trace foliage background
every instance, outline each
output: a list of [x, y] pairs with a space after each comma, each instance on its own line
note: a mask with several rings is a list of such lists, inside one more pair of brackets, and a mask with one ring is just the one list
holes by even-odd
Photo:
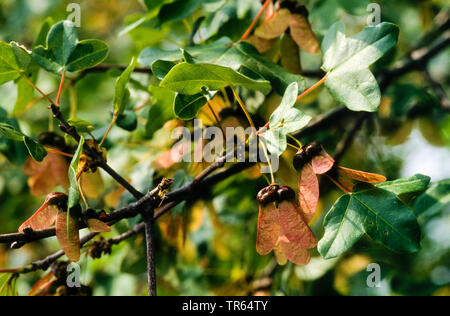
[[[298, 267], [289, 264], [284, 267], [275, 266], [272, 256], [260, 257], [255, 251], [257, 208], [254, 196], [266, 182], [250, 170], [221, 183], [203, 201], [183, 206], [176, 211], [184, 216], [188, 236], [184, 245], [181, 226], [166, 218], [159, 227], [156, 253], [160, 295], [242, 295], [254, 293], [280, 295], [425, 295], [450, 293], [450, 207], [431, 217], [419, 218], [424, 237], [422, 251], [415, 255], [399, 255], [377, 246], [367, 239], [362, 240], [346, 255], [336, 260], [324, 261], [316, 252], [310, 266]], [[342, 165], [381, 173], [392, 179], [411, 176], [417, 173], [429, 175], [434, 182], [450, 177], [450, 116], [443, 114], [427, 80], [420, 71], [406, 76], [391, 86], [385, 96], [378, 119], [366, 125], [344, 157]], [[79, 38], [97, 38], [107, 42], [111, 49], [107, 63], [125, 65], [146, 46], [159, 46], [166, 49], [187, 46], [194, 17], [166, 23], [159, 29], [149, 22], [126, 34], [118, 35], [125, 27], [145, 14], [144, 6], [137, 0], [82, 1], [82, 25]], [[85, 255], [81, 262], [83, 283], [92, 286], [95, 295], [142, 295], [146, 293], [145, 241], [139, 236], [113, 248], [113, 254], [94, 261]], [[110, 163], [122, 174], [131, 174], [132, 183], [141, 187], [150, 176], [173, 176], [179, 167], [163, 171], [151, 169], [154, 158], [169, 148], [168, 134], [161, 131], [151, 139], [146, 134], [145, 127], [148, 116], [148, 108], [139, 111], [139, 128], [132, 134], [115, 127], [108, 142]], [[0, 4], [0, 40], [7, 42], [14, 40], [30, 47], [45, 17], [51, 16], [56, 22], [67, 17], [66, 7], [71, 1], [34, 0], [3, 0]], [[382, 20], [399, 24], [401, 32], [397, 52], [383, 59], [376, 67], [382, 67], [411, 50], [432, 26], [433, 17], [448, 5], [448, 1], [396, 1], [378, 1], [382, 9]], [[42, 202], [42, 198], [31, 197], [22, 168], [9, 162], [0, 154], [0, 232], [13, 232]], [[101, 136], [110, 122], [115, 73], [91, 73], [75, 84], [79, 116], [91, 122]], [[306, 1], [313, 27], [320, 39], [334, 21], [343, 20], [353, 35], [365, 25], [367, 1], [310, 0]], [[28, 245], [14, 252], [0, 246], [0, 267], [18, 267], [39, 259], [59, 248], [56, 239], [52, 239]], [[17, 118], [22, 129], [29, 135], [36, 135], [49, 129], [47, 105], [43, 100]], [[234, 18], [224, 24], [212, 38], [228, 36], [235, 40], [241, 36], [259, 8], [258, 1], [242, 0], [249, 3], [250, 10], [240, 18]], [[449, 92], [450, 49], [446, 49], [429, 63], [430, 75]], [[307, 99], [302, 109], [315, 116], [337, 106], [324, 88]], [[321, 237], [323, 216], [340, 194], [333, 186], [324, 182], [319, 210], [312, 229]], [[90, 203], [98, 208], [108, 208], [118, 196], [117, 187], [108, 176], [103, 176], [103, 188]], [[314, 136], [332, 150], [340, 140], [349, 122], [342, 121], [334, 128], [320, 132]], [[133, 101], [137, 107], [146, 101], [149, 77], [136, 73], [132, 91]], [[381, 288], [366, 288], [366, 268], [369, 262], [377, 262], [382, 266], [383, 280]], [[9, 113], [13, 112], [16, 96], [14, 83], [0, 86], [0, 107]], [[58, 86], [58, 78], [41, 71], [38, 83], [46, 92]], [[39, 273], [19, 278], [19, 293], [24, 295], [39, 278]], [[320, 58], [304, 53], [302, 60], [304, 70], [318, 70]], [[295, 175], [284, 166], [280, 172], [282, 183], [295, 186]], [[262, 117], [270, 116], [270, 97], [265, 105], [254, 107]], [[69, 113], [71, 96], [67, 89], [62, 99], [63, 112]], [[134, 221], [116, 226], [110, 236], [126, 231]], [[197, 172], [188, 166], [181, 166], [186, 173], [178, 173], [177, 179]], [[404, 113], [418, 108], [417, 115], [390, 115], [394, 113]], [[293, 153], [287, 153], [284, 158], [289, 162]], [[316, 82], [313, 77], [308, 84]], [[120, 203], [127, 202], [123, 196]]]

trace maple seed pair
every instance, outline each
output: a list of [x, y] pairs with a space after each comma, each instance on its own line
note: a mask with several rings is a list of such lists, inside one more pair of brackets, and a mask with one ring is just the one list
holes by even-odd
[[308, 225], [305, 215], [297, 205], [295, 199], [295, 193], [290, 187], [276, 185], [272, 185], [261, 190], [257, 195], [257, 199], [259, 206], [259, 216], [256, 248], [259, 255], [267, 255], [273, 250], [279, 264], [284, 265], [288, 260], [299, 265], [307, 265], [310, 260], [310, 254], [308, 250], [317, 246], [317, 240]]
[[[26, 233], [48, 229], [56, 222], [56, 236], [62, 249], [71, 262], [78, 262], [80, 258], [79, 217], [81, 209], [74, 208], [70, 210], [70, 215], [67, 210], [68, 196], [63, 193], [56, 192], [49, 194], [41, 207], [26, 221], [19, 227], [19, 232]], [[85, 222], [91, 232], [110, 232], [110, 227], [99, 218], [87, 211], [85, 215]]]

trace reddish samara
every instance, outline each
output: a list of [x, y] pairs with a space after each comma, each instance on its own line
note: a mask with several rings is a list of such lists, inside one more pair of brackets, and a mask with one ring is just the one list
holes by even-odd
[[288, 260], [299, 265], [305, 265], [309, 263], [310, 259], [310, 255], [307, 249], [314, 248], [317, 244], [317, 240], [306, 221], [306, 216], [296, 204], [295, 199], [295, 193], [291, 188], [284, 186], [272, 185], [261, 190], [258, 194], [257, 199], [260, 207], [256, 247], [259, 254], [264, 255], [268, 255], [273, 249], [280, 264], [285, 264]]

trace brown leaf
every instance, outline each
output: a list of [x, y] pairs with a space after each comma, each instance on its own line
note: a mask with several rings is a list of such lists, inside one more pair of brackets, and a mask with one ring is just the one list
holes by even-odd
[[56, 224], [56, 235], [60, 245], [62, 249], [68, 258], [72, 262], [78, 262], [80, 259], [80, 244], [79, 231], [77, 221], [74, 217], [70, 216], [68, 217], [68, 212], [60, 212], [57, 217]]
[[332, 169], [335, 164], [335, 160], [322, 148], [322, 150], [320, 154], [312, 158], [312, 162], [311, 162], [314, 172], [321, 175], [326, 173]]
[[66, 195], [62, 193], [53, 193], [48, 195], [45, 201], [41, 207], [26, 221], [19, 227], [19, 232], [23, 232], [27, 226], [35, 231], [43, 230], [51, 227], [55, 223], [58, 212], [58, 209], [56, 205], [52, 204], [53, 200], [61, 197]]
[[308, 265], [311, 259], [310, 254], [308, 250], [295, 243], [291, 242], [284, 236], [283, 235], [280, 239], [280, 249], [284, 254], [287, 259], [295, 264], [300, 265]]
[[269, 19], [266, 21], [255, 30], [255, 35], [263, 39], [269, 40], [278, 38], [280, 36], [288, 29], [291, 16], [291, 12], [287, 9], [280, 9]]
[[34, 196], [42, 196], [48, 194], [53, 191], [56, 187], [60, 186], [68, 190], [69, 186], [68, 171], [69, 165], [65, 158], [54, 153], [49, 152], [48, 154], [42, 162], [37, 162], [31, 158], [29, 158], [23, 168], [24, 173], [29, 176], [28, 183], [30, 189], [30, 193]]
[[278, 219], [278, 211], [276, 207], [272, 202], [268, 204], [260, 207], [258, 224], [257, 237], [256, 248], [257, 252], [261, 255], [266, 255], [270, 253], [275, 247], [280, 233], [280, 227]]
[[111, 227], [105, 223], [97, 219], [88, 219], [87, 222], [88, 227], [91, 232], [98, 233], [109, 232], [111, 231]]
[[282, 233], [288, 240], [292, 244], [296, 247], [305, 248], [307, 249], [316, 247], [318, 242], [316, 238], [298, 209], [293, 202], [288, 201], [284, 201], [279, 204], [278, 208], [279, 216], [279, 221]]
[[316, 54], [320, 53], [320, 45], [315, 34], [312, 29], [310, 24], [306, 17], [302, 15], [298, 14], [292, 14], [290, 18], [290, 32], [292, 37], [299, 47], [304, 50], [311, 54]]
[[283, 68], [287, 69], [290, 73], [297, 74], [301, 74], [302, 70], [299, 47], [297, 45], [290, 35], [286, 34], [283, 38], [281, 44], [281, 61]]
[[299, 187], [299, 202], [300, 206], [305, 214], [305, 219], [308, 223], [313, 218], [317, 209], [320, 193], [319, 187], [319, 183], [316, 175], [311, 165], [312, 164], [307, 163], [302, 169], [299, 173], [299, 181], [298, 179]]
[[381, 183], [386, 181], [387, 180], [385, 176], [377, 174], [360, 171], [342, 167], [338, 166], [338, 173], [342, 176], [344, 176], [357, 181], [374, 184], [375, 183]]
[[28, 296], [35, 296], [39, 294], [45, 290], [45, 292], [47, 292], [52, 283], [56, 281], [56, 279], [51, 282], [51, 281], [54, 276], [53, 272], [49, 272], [37, 282], [35, 283], [28, 294]]
[[258, 51], [258, 52], [262, 54], [267, 52], [268, 51], [272, 48], [276, 41], [276, 39], [272, 40], [269, 40], [261, 38], [255, 35], [251, 35], [246, 41], [247, 41], [255, 47]]

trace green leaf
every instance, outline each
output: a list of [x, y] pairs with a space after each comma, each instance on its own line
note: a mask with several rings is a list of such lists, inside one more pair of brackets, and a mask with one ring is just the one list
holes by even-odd
[[324, 62], [322, 69], [328, 72], [337, 71], [342, 69], [346, 72], [354, 70], [366, 69], [381, 58], [384, 54], [391, 50], [397, 44], [399, 32], [398, 26], [394, 24], [385, 22], [373, 27], [367, 27], [361, 32], [351, 38], [347, 38], [345, 34], [345, 25], [341, 22], [337, 22], [327, 33], [323, 41], [322, 48], [324, 55]]
[[20, 68], [18, 63], [16, 59], [16, 56], [12, 48], [8, 43], [0, 42], [0, 85], [5, 83], [16, 79], [20, 77]]
[[21, 142], [22, 141], [23, 141], [24, 134], [18, 130], [13, 126], [9, 124], [5, 123], [0, 123], [0, 133], [5, 137], [12, 140]]
[[421, 174], [417, 174], [409, 178], [404, 178], [393, 181], [384, 182], [374, 185], [377, 187], [391, 192], [397, 195], [401, 195], [406, 194], [421, 192], [425, 191], [428, 187], [430, 182], [430, 177]]
[[116, 124], [121, 128], [128, 131], [135, 131], [138, 125], [138, 119], [136, 113], [133, 111], [124, 111], [123, 113], [119, 115]]
[[[11, 139], [7, 137], [0, 137], [0, 151], [8, 160], [14, 164], [19, 165], [23, 165], [28, 157], [28, 152], [26, 147], [23, 142], [19, 142]], [[15, 119], [10, 119], [7, 117], [7, 113], [4, 109], [0, 107], [0, 122], [5, 123], [9, 125], [18, 130], [19, 126]], [[1, 127], [0, 132], [1, 134]]]
[[298, 94], [298, 86], [296, 82], [294, 82], [287, 88], [281, 103], [279, 107], [271, 114], [269, 129], [263, 134], [267, 142], [268, 150], [275, 155], [280, 155], [287, 149], [287, 134], [296, 132], [307, 125], [312, 118], [294, 107]]
[[32, 139], [26, 136], [23, 136], [23, 139], [24, 143], [33, 159], [39, 162], [42, 162], [47, 155], [47, 152], [43, 146]]
[[70, 185], [69, 191], [68, 206], [69, 211], [74, 207], [78, 205], [81, 197], [78, 184], [77, 177], [79, 161], [82, 153], [85, 141], [83, 137], [81, 137], [78, 147], [70, 164], [68, 173]]
[[176, 21], [181, 20], [188, 17], [194, 13], [203, 3], [217, 2], [220, 0], [180, 0], [164, 5], [161, 9], [158, 16], [160, 23], [163, 23], [171, 21]]
[[176, 117], [182, 120], [188, 121], [195, 118], [200, 110], [200, 109], [204, 107], [207, 102], [206, 97], [202, 94], [191, 95], [187, 95], [177, 94], [174, 104], [174, 112]]
[[382, 23], [374, 27], [367, 27], [360, 33], [348, 39], [345, 34], [345, 26], [341, 21], [332, 26], [325, 36], [322, 45], [322, 50], [324, 53], [324, 62], [322, 68], [327, 74], [326, 86], [334, 98], [348, 107], [351, 111], [365, 111], [372, 112], [377, 110], [381, 101], [381, 93], [376, 79], [368, 68], [394, 47], [397, 43], [399, 31], [397, 26], [390, 23]]
[[151, 66], [153, 74], [159, 79], [161, 80], [165, 78], [172, 68], [176, 65], [174, 62], [162, 60], [157, 60]]
[[17, 64], [21, 72], [26, 71], [29, 67], [32, 60], [31, 54], [23, 47], [19, 44], [15, 42], [11, 42], [10, 45], [16, 58]]
[[69, 119], [68, 122], [71, 126], [75, 127], [78, 133], [82, 134], [91, 133], [93, 132], [95, 128], [94, 127], [90, 122], [77, 118], [71, 118], [73, 119]]
[[127, 85], [129, 82], [132, 74], [136, 66], [136, 60], [137, 59], [133, 58], [130, 64], [116, 81], [115, 89], [114, 106], [114, 111], [120, 115], [124, 112], [126, 104], [127, 98], [127, 91], [129, 94], [129, 90], [127, 89]]
[[329, 73], [326, 80], [325, 85], [328, 89], [331, 95], [338, 101], [344, 104], [348, 108], [353, 111], [362, 111], [373, 112], [377, 110], [381, 102], [381, 92], [377, 82], [374, 76], [369, 69], [359, 69], [361, 70], [348, 71], [350, 72], [337, 71]]
[[66, 66], [66, 70], [70, 72], [75, 72], [94, 67], [102, 62], [107, 58], [109, 50], [109, 46], [105, 42], [98, 40], [85, 40], [79, 42], [75, 50], [71, 55]]
[[167, 121], [172, 119], [174, 116], [173, 106], [175, 98], [175, 93], [171, 90], [155, 86], [150, 86], [149, 90], [152, 96], [152, 104], [149, 111], [147, 124], [146, 127], [146, 133], [148, 137], [152, 137], [155, 132], [164, 126]]
[[[35, 99], [35, 90], [24, 78], [20, 78], [16, 83], [17, 87], [17, 97], [16, 102], [14, 106], [14, 117], [24, 112], [29, 103]], [[43, 24], [35, 41], [33, 44], [33, 48], [40, 45], [45, 45], [47, 36], [50, 29], [53, 24], [53, 20], [51, 18], [47, 18]], [[38, 76], [40, 68], [38, 64], [33, 60], [32, 60], [29, 67], [26, 71], [25, 75], [34, 83], [36, 83]], [[33, 57], [30, 55], [31, 59]]]
[[[244, 67], [257, 74], [271, 83], [273, 88], [278, 94], [283, 95], [288, 86], [293, 82], [297, 82], [300, 94], [305, 88], [305, 82], [301, 76], [292, 74], [282, 67], [274, 63], [270, 60], [260, 55], [256, 49], [250, 44], [246, 42], [240, 42], [235, 44], [228, 38], [222, 38], [217, 41], [207, 45], [188, 48], [184, 49], [200, 63], [212, 63], [226, 67], [230, 67], [236, 71]], [[139, 58], [139, 62], [146, 66], [152, 66], [155, 61], [162, 60], [174, 62], [182, 59], [182, 54], [180, 50], [168, 51], [150, 47], [142, 52]]]
[[68, 21], [61, 21], [53, 26], [50, 30], [47, 37], [46, 47], [40, 46], [36, 47], [33, 51], [33, 57], [40, 66], [50, 72], [56, 73], [57, 74], [63, 72], [72, 54], [76, 48], [78, 40], [78, 36], [76, 28], [72, 22]]
[[410, 253], [418, 251], [420, 247], [421, 232], [416, 218], [412, 210], [408, 207], [392, 192], [374, 187], [358, 186], [355, 193], [342, 196], [335, 204], [325, 218], [324, 223], [325, 234], [319, 243], [318, 248], [321, 255], [326, 259], [338, 257], [352, 247], [365, 233], [371, 237], [375, 242], [383, 244], [394, 251], [404, 253]]
[[46, 157], [47, 153], [43, 146], [38, 143], [22, 133], [15, 127], [9, 124], [5, 123], [0, 123], [0, 134], [9, 139], [14, 141], [23, 142], [28, 150], [32, 158], [39, 162], [40, 162]]
[[230, 68], [212, 64], [198, 64], [180, 63], [172, 69], [161, 83], [161, 87], [165, 87], [182, 94], [189, 95], [194, 95], [202, 92], [206, 86], [211, 91], [219, 90], [228, 86], [236, 87], [237, 86], [241, 86], [253, 90], [260, 91], [267, 95], [271, 90], [271, 87], [269, 81], [260, 81], [254, 80], [239, 73]]
[[228, 48], [224, 53], [216, 58], [217, 64], [233, 68], [234, 69], [238, 69], [243, 66], [263, 77], [265, 79], [271, 82], [273, 88], [279, 95], [284, 95], [285, 91], [290, 84], [294, 82], [298, 84], [299, 93], [305, 90], [305, 80], [300, 76], [292, 74], [280, 66], [274, 63], [270, 60], [260, 55], [256, 49], [250, 44], [246, 42], [240, 42]]
[[433, 184], [432, 184], [428, 190], [418, 198], [414, 206], [414, 209], [417, 216], [432, 216], [436, 214], [440, 211], [447, 205], [449, 205], [450, 201], [450, 179], [446, 179]]
[[33, 48], [39, 46], [45, 46], [46, 44], [46, 40], [51, 27], [54, 23], [53, 19], [50, 17], [49, 17], [45, 19], [45, 20], [41, 27], [41, 28], [33, 44]]
[[75, 25], [69, 21], [62, 21], [52, 26], [48, 34], [46, 42], [46, 48], [42, 45], [35, 47], [32, 54], [33, 58], [41, 67], [50, 72], [57, 74], [61, 73], [65, 71], [74, 72], [94, 67], [106, 59], [109, 49], [107, 44], [98, 40], [90, 40], [78, 41], [78, 34]]

